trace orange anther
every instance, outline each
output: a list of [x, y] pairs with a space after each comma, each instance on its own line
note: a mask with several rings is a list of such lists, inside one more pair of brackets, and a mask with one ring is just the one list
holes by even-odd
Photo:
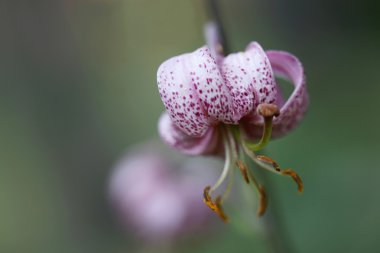
[[259, 187], [260, 199], [258, 210], [258, 215], [261, 216], [265, 213], [267, 206], [268, 203], [265, 189], [261, 186]]
[[213, 211], [226, 223], [228, 222], [228, 218], [225, 214], [222, 208], [221, 201], [221, 196], [218, 196], [215, 202], [213, 201], [209, 193], [210, 189], [210, 186], [207, 186], [204, 190], [203, 196], [204, 198], [203, 200], [206, 205]]
[[288, 175], [292, 177], [295, 182], [296, 182], [298, 186], [298, 190], [299, 192], [303, 192], [303, 183], [301, 177], [294, 171], [290, 169], [286, 169], [281, 172], [284, 175]]
[[240, 170], [246, 183], [249, 184], [250, 182], [248, 174], [248, 169], [246, 165], [240, 160], [239, 159], [236, 163], [236, 164]]

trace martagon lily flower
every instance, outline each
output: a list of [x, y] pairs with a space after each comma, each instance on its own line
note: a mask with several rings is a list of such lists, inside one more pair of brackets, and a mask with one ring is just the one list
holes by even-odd
[[[254, 153], [265, 147], [271, 139], [283, 136], [295, 128], [303, 117], [308, 105], [308, 95], [306, 89], [304, 70], [300, 61], [289, 52], [273, 50], [266, 51], [256, 42], [250, 42], [244, 52], [233, 53], [224, 57], [214, 27], [207, 27], [206, 36], [209, 46], [204, 46], [192, 52], [171, 58], [161, 64], [158, 70], [157, 79], [159, 93], [167, 111], [161, 117], [159, 121], [159, 133], [164, 142], [176, 149], [188, 155], [221, 155], [225, 157], [225, 164], [221, 176], [213, 186], [207, 186], [204, 191], [204, 202], [221, 217], [224, 221], [228, 220], [221, 206], [229, 190], [229, 186], [223, 195], [213, 199], [212, 195], [227, 177], [231, 176], [235, 167], [240, 169], [245, 181], [251, 184], [256, 188], [260, 198], [260, 203], [258, 212], [261, 216], [265, 211], [267, 201], [265, 191], [262, 185], [258, 183], [251, 169], [246, 165], [245, 158], [249, 157], [260, 167], [281, 175], [286, 175], [292, 177], [298, 185], [298, 191], [302, 193], [303, 185], [300, 177], [291, 169], [280, 169], [279, 165], [271, 158]], [[294, 86], [294, 90], [286, 102], [283, 97], [276, 81], [275, 76], [290, 81]]]

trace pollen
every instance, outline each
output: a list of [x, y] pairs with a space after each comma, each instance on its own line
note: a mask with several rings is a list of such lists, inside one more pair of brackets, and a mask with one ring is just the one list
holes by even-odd
[[243, 177], [246, 183], [249, 184], [250, 182], [248, 174], [248, 169], [246, 165], [240, 160], [236, 162], [236, 164], [240, 170]]
[[226, 223], [230, 220], [228, 218], [225, 214], [222, 207], [222, 200], [221, 196], [218, 196], [215, 201], [215, 203], [212, 199], [209, 193], [209, 192], [211, 188], [212, 187], [209, 186], [205, 187], [203, 195], [204, 198], [203, 199], [204, 203], [213, 211]]
[[300, 193], [303, 192], [303, 182], [300, 176], [294, 171], [290, 169], [286, 169], [282, 171], [282, 174], [291, 176], [295, 182], [296, 182], [298, 186], [298, 190]]
[[257, 155], [256, 157], [259, 161], [270, 164], [276, 172], [281, 174], [282, 175], [287, 175], [291, 177], [295, 181], [298, 186], [298, 192], [303, 192], [303, 182], [301, 178], [296, 172], [291, 169], [287, 168], [288, 169], [281, 170], [279, 165], [273, 159], [266, 156], [261, 155]]
[[259, 205], [258, 212], [258, 216], [263, 216], [267, 208], [268, 202], [265, 189], [261, 186], [259, 189], [260, 194]]

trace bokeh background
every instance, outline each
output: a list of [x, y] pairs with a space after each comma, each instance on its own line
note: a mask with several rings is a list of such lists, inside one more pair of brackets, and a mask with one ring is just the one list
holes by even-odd
[[[108, 203], [106, 189], [110, 170], [123, 151], [131, 145], [157, 136], [157, 120], [163, 109], [156, 87], [156, 71], [159, 64], [169, 57], [193, 50], [204, 43], [202, 31], [206, 17], [202, 0], [47, 0], [24, 1], [6, 0], [0, 2], [0, 203], [0, 252], [40, 252], [131, 252], [136, 246], [129, 235], [122, 232]], [[333, 0], [297, 1], [224, 0], [219, 3], [228, 39], [234, 51], [241, 50], [252, 40], [258, 40], [265, 49], [282, 49], [292, 52], [301, 59], [306, 69], [311, 102], [309, 111], [303, 123], [296, 131], [284, 138], [271, 143], [266, 152], [282, 164], [291, 166], [303, 176], [305, 187], [304, 195], [296, 195], [294, 187], [289, 181], [273, 176], [279, 209], [296, 252], [379, 252], [380, 198], [378, 194], [380, 173], [379, 162], [379, 150], [380, 64], [380, 26], [378, 1], [353, 1]], [[209, 235], [201, 242], [186, 244], [180, 252], [266, 252], [262, 242], [252, 237], [242, 235], [225, 225], [217, 234]]]

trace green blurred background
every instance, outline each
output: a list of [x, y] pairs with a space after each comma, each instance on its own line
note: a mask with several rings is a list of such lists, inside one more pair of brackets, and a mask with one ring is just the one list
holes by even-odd
[[[202, 31], [206, 18], [202, 0], [47, 0], [24, 1], [6, 0], [0, 2], [0, 116], [0, 252], [40, 252], [131, 252], [132, 241], [121, 231], [108, 204], [106, 192], [110, 169], [121, 153], [133, 143], [157, 137], [157, 120], [163, 109], [156, 87], [156, 71], [159, 64], [169, 57], [193, 50], [204, 43]], [[228, 39], [234, 51], [241, 50], [252, 40], [258, 40], [265, 49], [282, 49], [292, 52], [301, 59], [306, 69], [311, 102], [309, 111], [302, 125], [288, 137], [272, 142], [266, 151], [280, 163], [296, 169], [304, 178], [305, 190], [303, 195], [295, 194], [294, 185], [287, 180], [273, 176], [279, 208], [296, 252], [380, 252], [380, 198], [377, 194], [380, 176], [379, 159], [379, 137], [380, 77], [378, 73], [380, 64], [380, 26], [378, 1], [230, 0], [223, 0], [220, 5]], [[264, 252], [263, 241], [239, 234], [227, 225], [216, 235], [211, 235], [204, 242], [187, 245], [180, 252]]]

